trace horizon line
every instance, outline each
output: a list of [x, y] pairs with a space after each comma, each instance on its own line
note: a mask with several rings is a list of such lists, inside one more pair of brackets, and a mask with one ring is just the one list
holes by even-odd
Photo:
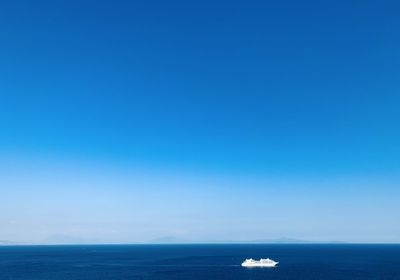
[[276, 242], [173, 242], [169, 243], [143, 242], [131, 242], [129, 243], [22, 243], [4, 244], [0, 244], [0, 247], [25, 246], [102, 246], [135, 245], [161, 245], [165, 246], [172, 245], [400, 245], [400, 242], [280, 242], [282, 243]]

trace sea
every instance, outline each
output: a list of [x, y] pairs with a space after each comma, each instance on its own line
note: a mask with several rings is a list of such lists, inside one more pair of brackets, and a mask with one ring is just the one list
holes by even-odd
[[[132, 280], [136, 279], [159, 280], [170, 280], [181, 279], [194, 280], [227, 279], [231, 280], [254, 279], [329, 279], [400, 279], [400, 245], [328, 244], [208, 244], [200, 245], [90, 245], [68, 246], [0, 246], [0, 280]], [[268, 257], [279, 262], [278, 266], [273, 268], [246, 268], [239, 265], [247, 258], [259, 259]]]

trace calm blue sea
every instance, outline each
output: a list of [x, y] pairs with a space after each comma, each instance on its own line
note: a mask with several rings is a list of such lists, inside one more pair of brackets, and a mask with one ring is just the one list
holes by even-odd
[[[28, 279], [37, 280], [76, 280], [107, 279], [120, 280], [147, 279], [151, 280], [194, 279], [297, 279], [400, 279], [400, 245], [252, 245], [245, 245], [103, 245], [81, 246], [20, 246], [0, 247], [0, 279], [24, 280]], [[249, 257], [256, 258], [269, 257], [280, 262], [277, 268], [244, 268], [239, 265], [244, 259]]]

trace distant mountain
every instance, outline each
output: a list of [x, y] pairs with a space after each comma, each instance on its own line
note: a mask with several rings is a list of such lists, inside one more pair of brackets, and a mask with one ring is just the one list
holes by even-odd
[[172, 243], [170, 244], [177, 243], [194, 243], [189, 241], [178, 237], [172, 236], [164, 236], [162, 237], [156, 238], [149, 241], [149, 243], [161, 244], [165, 244]]
[[48, 237], [41, 242], [43, 244], [80, 244], [91, 243], [86, 240], [82, 238], [79, 237], [62, 234], [55, 234]]
[[305, 240], [296, 239], [292, 238], [282, 237], [281, 238], [273, 239], [263, 239], [250, 241], [250, 243], [265, 243], [282, 244], [303, 244], [310, 243], [314, 243], [316, 242]]
[[5, 245], [3, 246], [8, 245], [15, 245], [19, 244], [19, 243], [11, 241], [4, 240], [0, 240], [0, 246]]
[[225, 242], [228, 243], [232, 243], [261, 244], [309, 244], [326, 243], [330, 243], [328, 244], [335, 243], [343, 243], [345, 242], [335, 241], [321, 241], [305, 240], [292, 238], [282, 237], [281, 238], [269, 239], [260, 239], [243, 241], [239, 241]]
[[198, 240], [188, 240], [173, 236], [165, 236], [160, 238], [152, 239], [146, 243], [161, 244], [180, 244], [178, 243], [186, 244], [190, 243], [195, 244], [214, 243], [243, 244], [305, 244], [328, 243], [344, 243], [337, 241], [328, 241], [324, 242], [318, 241], [313, 241], [297, 239], [284, 237], [272, 239], [267, 239], [245, 240], [205, 240], [200, 241]]

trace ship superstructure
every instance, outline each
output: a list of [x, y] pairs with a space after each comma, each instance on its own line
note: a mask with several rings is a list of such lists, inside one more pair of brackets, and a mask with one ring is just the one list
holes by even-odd
[[241, 265], [245, 267], [275, 267], [278, 263], [273, 260], [268, 258], [264, 259], [256, 260], [249, 258], [251, 259], [246, 259]]

